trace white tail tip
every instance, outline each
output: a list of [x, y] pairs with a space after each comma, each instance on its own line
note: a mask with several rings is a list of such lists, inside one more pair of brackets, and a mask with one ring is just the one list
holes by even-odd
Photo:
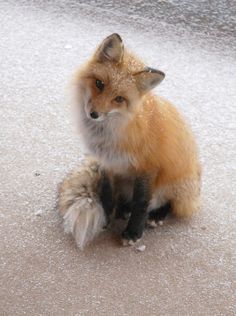
[[74, 204], [69, 207], [66, 213], [63, 218], [64, 218], [64, 228], [66, 233], [72, 233], [79, 248], [83, 249], [86, 244], [90, 241], [100, 232], [101, 232], [106, 223], [106, 219], [103, 208], [98, 202], [92, 201], [87, 198], [82, 197], [73, 203]]

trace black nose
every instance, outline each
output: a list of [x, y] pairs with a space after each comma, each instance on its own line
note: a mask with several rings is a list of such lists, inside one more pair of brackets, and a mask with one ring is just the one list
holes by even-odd
[[96, 119], [100, 116], [99, 115], [98, 112], [94, 111], [92, 112], [90, 112], [90, 114], [91, 118]]

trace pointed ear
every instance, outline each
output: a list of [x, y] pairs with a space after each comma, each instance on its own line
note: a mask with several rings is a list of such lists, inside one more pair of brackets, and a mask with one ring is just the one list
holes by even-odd
[[124, 52], [124, 48], [122, 40], [120, 36], [116, 33], [114, 33], [103, 40], [96, 53], [98, 60], [98, 61], [102, 62], [106, 60], [118, 63], [122, 61]]
[[136, 82], [137, 87], [140, 92], [146, 92], [152, 89], [158, 85], [165, 77], [165, 74], [161, 71], [157, 70], [148, 67], [142, 71], [138, 72], [133, 75]]

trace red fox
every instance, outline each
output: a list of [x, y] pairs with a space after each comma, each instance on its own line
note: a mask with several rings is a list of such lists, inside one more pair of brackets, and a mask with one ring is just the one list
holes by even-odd
[[[78, 91], [79, 124], [84, 142], [91, 155], [97, 160], [99, 167], [103, 172], [101, 179], [99, 192], [105, 214], [110, 214], [115, 206], [118, 213], [130, 213], [128, 223], [123, 235], [124, 244], [132, 244], [141, 238], [147, 220], [154, 226], [157, 220], [171, 210], [174, 215], [181, 217], [189, 216], [197, 210], [199, 206], [201, 171], [196, 143], [190, 128], [173, 105], [159, 96], [155, 96], [151, 91], [155, 87], [164, 79], [165, 74], [161, 71], [146, 67], [142, 61], [124, 47], [121, 37], [117, 34], [112, 34], [102, 42], [92, 57], [80, 70], [75, 78], [76, 86]], [[102, 213], [101, 208], [97, 207], [98, 212]], [[104, 214], [100, 216], [104, 219]]]

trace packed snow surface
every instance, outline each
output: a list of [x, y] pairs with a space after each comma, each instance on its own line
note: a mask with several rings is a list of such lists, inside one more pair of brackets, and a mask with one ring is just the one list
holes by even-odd
[[[185, 0], [139, 1], [85, 1], [7, 1], [1, 0], [0, 5], [0, 58], [1, 72], [0, 95], [0, 163], [1, 167], [0, 208], [0, 274], [1, 278], [0, 295], [0, 315], [225, 315], [235, 315], [236, 215], [235, 193], [236, 189], [236, 94], [235, 1], [193, 1]], [[77, 249], [73, 239], [64, 234], [61, 221], [55, 210], [58, 184], [66, 174], [83, 159], [81, 146], [71, 108], [69, 94], [70, 81], [74, 72], [91, 54], [101, 40], [112, 32], [119, 33], [128, 47], [144, 58], [148, 66], [160, 69], [166, 73], [166, 79], [155, 91], [173, 102], [191, 124], [198, 142], [203, 169], [202, 204], [201, 212], [188, 222], [184, 222], [168, 219], [163, 226], [145, 232], [142, 242], [146, 247], [145, 252], [141, 253], [120, 245], [118, 235], [105, 232], [90, 246], [81, 252]]]

